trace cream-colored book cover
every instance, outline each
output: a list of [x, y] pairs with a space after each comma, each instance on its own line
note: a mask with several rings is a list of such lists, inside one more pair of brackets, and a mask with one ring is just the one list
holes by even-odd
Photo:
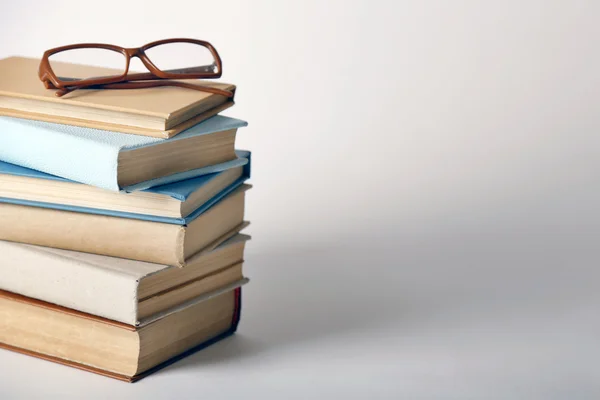
[[[39, 59], [20, 57], [10, 57], [0, 60], [0, 115], [10, 116], [127, 133], [156, 137], [168, 138], [212, 116], [233, 105], [233, 99], [229, 99], [224, 96], [177, 87], [163, 87], [121, 90], [83, 89], [75, 91], [63, 97], [56, 97], [53, 89], [46, 89], [38, 77]], [[60, 70], [69, 72], [69, 76], [80, 77], [114, 75], [116, 70], [104, 68], [73, 64], [63, 64]], [[235, 86], [231, 84], [204, 80], [200, 84], [235, 92]]]
[[16, 242], [149, 262], [182, 267], [186, 265], [188, 260], [196, 254], [213, 248], [237, 233], [248, 225], [244, 220], [244, 207], [245, 191], [249, 189], [250, 185], [243, 185], [185, 225], [93, 214], [0, 203], [0, 240]]
[[229, 289], [245, 282], [242, 272], [242, 267], [245, 244], [251, 237], [238, 234], [211, 251], [192, 257], [185, 268], [180, 268], [138, 261], [23, 244], [0, 241], [0, 251], [3, 255], [0, 271], [0, 289], [135, 326], [143, 325], [190, 305], [223, 288]]

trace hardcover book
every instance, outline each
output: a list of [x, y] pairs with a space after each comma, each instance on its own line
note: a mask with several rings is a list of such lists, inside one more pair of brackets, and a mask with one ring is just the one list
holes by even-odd
[[4, 203], [0, 203], [0, 239], [9, 241], [118, 257], [174, 266], [185, 266], [188, 259], [199, 252], [212, 248], [217, 244], [237, 233], [248, 225], [244, 220], [244, 206], [245, 192], [251, 186], [243, 184], [219, 199], [210, 201], [184, 220], [186, 224], [161, 222], [61, 210]]
[[0, 203], [7, 203], [55, 209], [146, 220], [151, 221], [184, 224], [193, 220], [194, 216], [202, 211], [202, 206], [209, 203], [214, 203], [239, 186], [250, 177], [251, 167], [251, 152], [241, 150], [236, 152], [238, 158], [232, 167], [223, 171], [188, 179], [139, 191], [127, 192], [115, 192], [79, 183], [31, 169], [0, 161]]
[[184, 269], [170, 266], [37, 246], [0, 241], [0, 253], [4, 255], [0, 268], [0, 289], [135, 326], [142, 326], [201, 300], [207, 295], [221, 288], [238, 286], [246, 282], [242, 272], [244, 248], [249, 236], [238, 234], [212, 250], [192, 257]]
[[[128, 90], [98, 90], [86, 89], [75, 92], [61, 98], [56, 97], [53, 90], [46, 89], [38, 77], [39, 59], [19, 57], [11, 57], [0, 60], [0, 115], [16, 117], [147, 136], [163, 138], [169, 138], [210, 117], [215, 115], [233, 105], [233, 100], [222, 96], [199, 91], [176, 87], [164, 87]], [[106, 76], [115, 75], [116, 71], [111, 69], [73, 64], [59, 63], [61, 71], [72, 77]], [[201, 84], [235, 92], [235, 86], [230, 84], [203, 80]]]
[[6, 117], [0, 117], [0, 160], [86, 184], [110, 190], [139, 190], [227, 169], [237, 162], [234, 146], [236, 130], [248, 124], [244, 121], [220, 116], [215, 116], [170, 139], [161, 139], [66, 125]]
[[0, 348], [6, 349], [129, 382], [136, 381], [176, 361], [234, 333], [239, 323], [241, 307], [241, 287], [231, 290], [217, 291], [204, 300], [145, 325], [136, 327], [4, 291], [0, 291]]

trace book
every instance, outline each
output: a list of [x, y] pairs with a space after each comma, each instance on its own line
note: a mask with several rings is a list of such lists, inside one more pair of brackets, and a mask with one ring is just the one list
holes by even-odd
[[4, 203], [0, 203], [0, 240], [4, 240], [124, 258], [174, 266], [185, 266], [188, 259], [197, 253], [212, 248], [241, 230], [248, 224], [244, 219], [244, 205], [245, 193], [251, 186], [243, 184], [219, 200], [205, 204], [184, 224], [157, 222], [139, 219], [117, 217]]
[[[176, 87], [165, 87], [125, 90], [96, 90], [84, 89], [76, 91], [61, 98], [55, 96], [55, 90], [48, 90], [38, 78], [39, 58], [11, 57], [0, 60], [0, 114], [9, 116], [140, 135], [163, 138], [169, 138], [210, 117], [215, 115], [233, 105], [233, 99], [200, 91]], [[59, 63], [61, 71], [68, 73], [70, 77], [86, 77], [115, 75], [115, 70], [97, 67], [73, 64]], [[235, 92], [235, 86], [230, 84], [203, 80], [199, 84]], [[187, 83], [194, 82], [186, 79]]]
[[249, 236], [237, 234], [214, 249], [192, 257], [184, 268], [51, 248], [0, 241], [0, 253], [4, 254], [0, 268], [0, 289], [135, 326], [141, 326], [176, 311], [183, 306], [196, 302], [203, 296], [220, 288], [238, 286], [246, 281], [242, 273], [242, 267], [245, 244]]
[[241, 150], [236, 152], [240, 165], [215, 173], [158, 186], [140, 191], [126, 192], [115, 192], [79, 183], [31, 169], [0, 161], [0, 203], [8, 203], [121, 217], [143, 219], [152, 221], [184, 224], [187, 220], [191, 220], [200, 207], [208, 202], [217, 200], [229, 191], [234, 189], [250, 177], [250, 152]]
[[216, 293], [205, 300], [143, 326], [136, 327], [0, 290], [0, 348], [6, 349], [129, 382], [136, 381], [234, 333], [240, 320], [241, 302], [241, 287]]
[[110, 190], [138, 190], [223, 170], [237, 161], [234, 145], [237, 129], [247, 125], [245, 121], [219, 116], [215, 116], [170, 139], [161, 139], [66, 125], [0, 116], [0, 160], [86, 184]]

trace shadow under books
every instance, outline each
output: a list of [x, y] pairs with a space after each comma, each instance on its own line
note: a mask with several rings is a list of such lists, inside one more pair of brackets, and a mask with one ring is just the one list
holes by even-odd
[[358, 241], [341, 246], [329, 246], [283, 250], [248, 255], [245, 271], [252, 281], [244, 289], [242, 320], [237, 334], [167, 368], [165, 372], [182, 368], [209, 368], [214, 364], [251, 363], [271, 353], [276, 357], [292, 349], [304, 350], [321, 343], [332, 343], [345, 335], [364, 338], [392, 327], [396, 335], [421, 335], [433, 330], [432, 338], [441, 339], [446, 331], [489, 329], [518, 321], [529, 321], [532, 316], [543, 316], [561, 309], [568, 315], [571, 309], [579, 312], [582, 305], [597, 304], [597, 268], [593, 268], [597, 255], [597, 246], [593, 236], [568, 240], [573, 232], [548, 232], [541, 227], [539, 233], [516, 235], [510, 229], [504, 233], [494, 230], [460, 234], [433, 235], [417, 238], [393, 236], [384, 245], [379, 234], [368, 245]]
[[357, 331], [376, 329], [399, 318], [404, 311], [400, 305], [399, 293], [395, 289], [394, 274], [384, 275], [397, 267], [392, 259], [383, 255], [378, 258], [375, 252], [358, 250], [353, 252], [335, 247], [276, 250], [270, 254], [253, 254], [248, 256], [244, 268], [251, 281], [243, 290], [242, 319], [236, 334], [201, 351], [167, 368], [165, 372], [193, 366], [209, 366], [216, 363], [238, 362], [265, 352], [277, 351], [294, 346], [307, 345]]

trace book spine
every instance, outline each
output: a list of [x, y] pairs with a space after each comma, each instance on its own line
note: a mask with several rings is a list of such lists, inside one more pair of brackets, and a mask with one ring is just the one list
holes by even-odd
[[[151, 374], [171, 365], [176, 362], [185, 358], [217, 342], [234, 334], [237, 330], [241, 315], [242, 295], [242, 288], [239, 287], [234, 290], [234, 307], [233, 316], [230, 328], [226, 331], [170, 359], [146, 371], [131, 378], [131, 382], [135, 382], [144, 378]], [[120, 379], [119, 377], [115, 377], [113, 378]]]
[[175, 266], [180, 266], [184, 264], [183, 249], [185, 227], [178, 225], [131, 219], [23, 206], [5, 203], [0, 205], [0, 240], [4, 240], [116, 257]]
[[45, 248], [0, 241], [0, 252], [3, 256], [2, 262], [4, 266], [0, 283], [0, 289], [102, 317], [132, 325], [137, 322], [137, 300], [136, 296], [138, 284], [136, 277], [105, 268], [99, 268], [80, 259], [70, 258], [52, 253]]
[[52, 129], [53, 125], [38, 121], [26, 120], [8, 117], [0, 117], [0, 160], [25, 167], [30, 168], [79, 182], [111, 190], [119, 190], [117, 179], [117, 169], [119, 149], [113, 146], [99, 143], [81, 136], [76, 136], [57, 129]]

